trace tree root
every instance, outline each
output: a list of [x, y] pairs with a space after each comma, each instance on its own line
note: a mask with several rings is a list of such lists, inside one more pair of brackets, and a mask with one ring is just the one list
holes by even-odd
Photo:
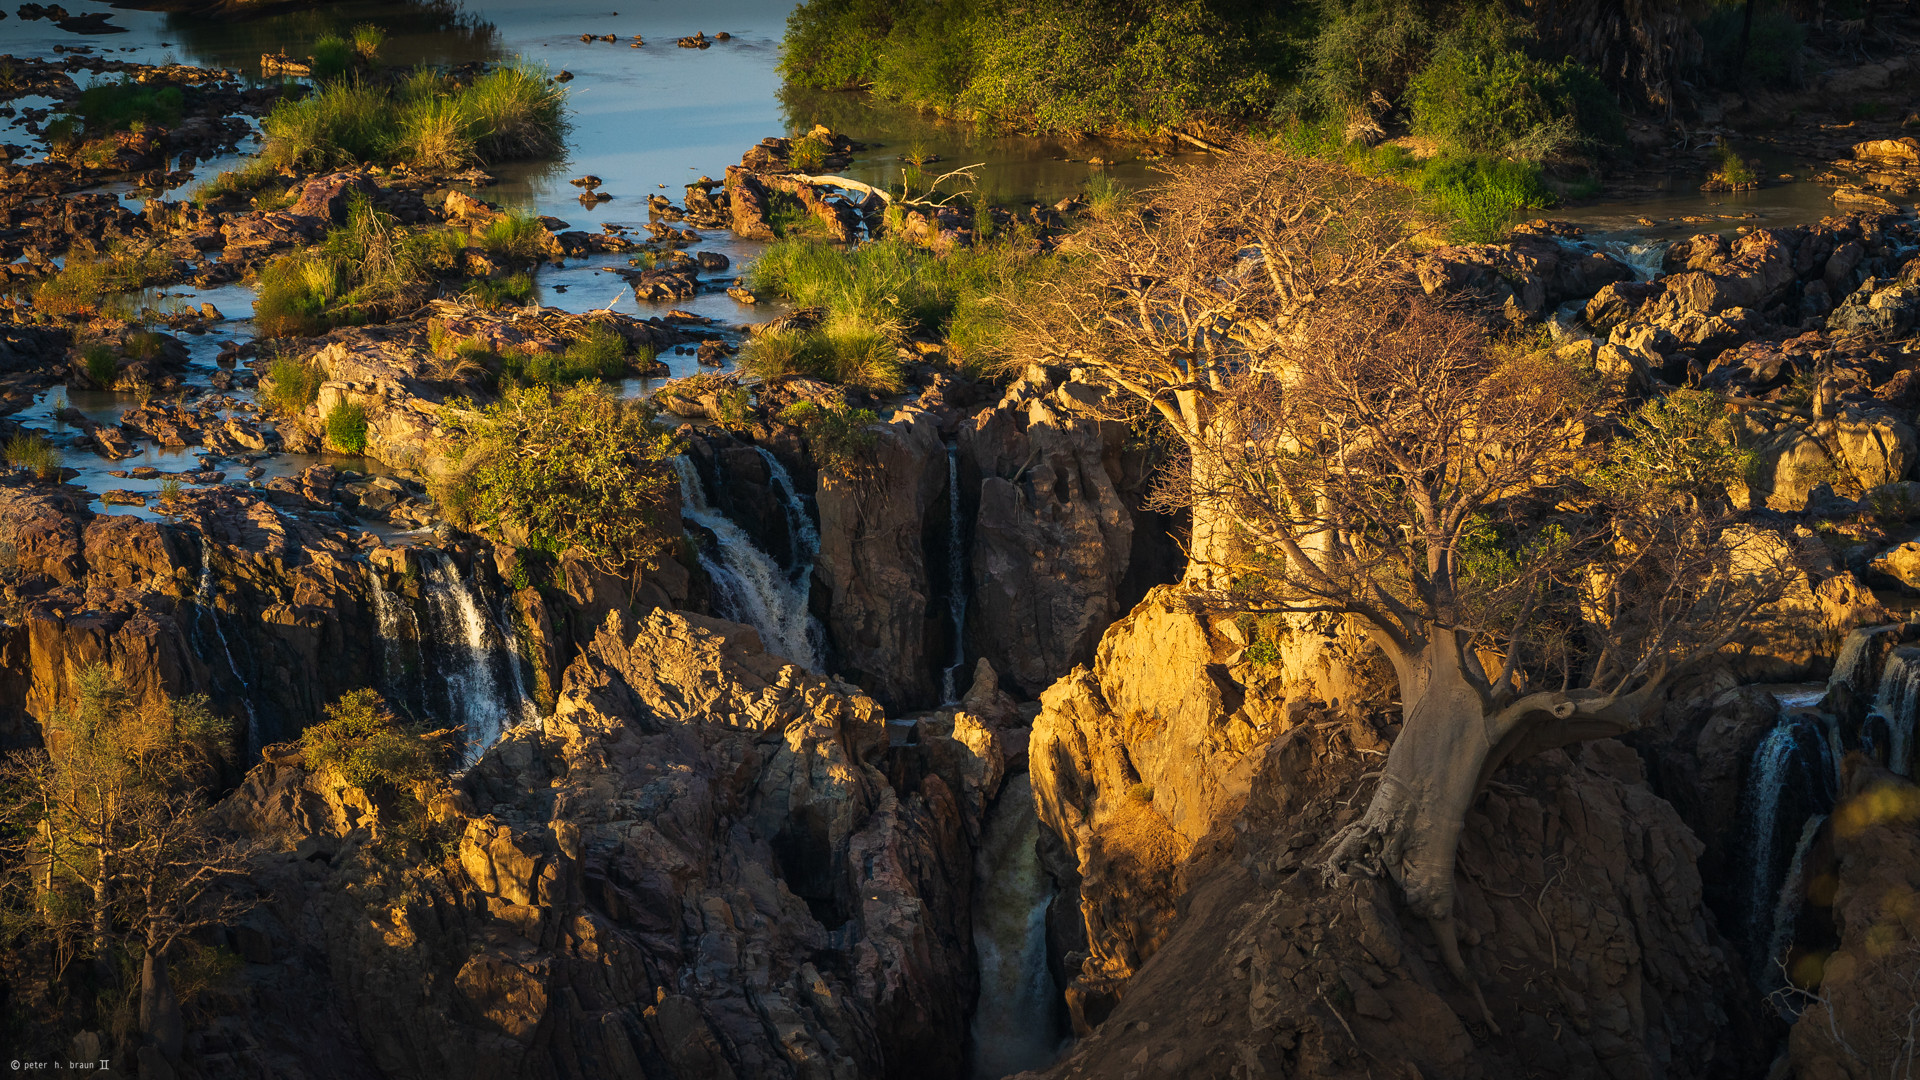
[[1493, 1017], [1477, 981], [1467, 969], [1459, 950], [1457, 934], [1453, 916], [1449, 914], [1443, 917], [1430, 917], [1428, 921], [1449, 971], [1460, 983], [1471, 991], [1479, 1007], [1484, 1021], [1495, 1036], [1501, 1035], [1501, 1030]]

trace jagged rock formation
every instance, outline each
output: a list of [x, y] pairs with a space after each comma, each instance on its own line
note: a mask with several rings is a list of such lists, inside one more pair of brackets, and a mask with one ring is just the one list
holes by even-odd
[[[286, 853], [263, 860], [259, 877], [278, 899], [249, 925], [256, 952], [277, 959], [248, 989], [259, 1053], [278, 1061], [333, 1061], [317, 1041], [351, 1031], [348, 1057], [387, 1075], [785, 1077], [959, 1076], [973, 985], [968, 906], [977, 815], [965, 793], [1002, 766], [989, 740], [921, 732], [917, 746], [889, 750], [884, 717], [873, 701], [844, 684], [817, 679], [765, 653], [749, 627], [661, 610], [632, 621], [616, 610], [570, 670], [551, 719], [512, 730], [432, 812], [459, 844], [445, 859], [398, 842], [392, 810], [356, 791], [332, 792], [283, 750], [255, 770], [225, 808], [235, 828], [274, 840]], [[311, 1002], [328, 1000], [336, 1011], [310, 1022]]]
[[1461, 918], [1467, 966], [1486, 994], [1501, 1034], [1482, 1024], [1471, 992], [1447, 975], [1429, 931], [1373, 881], [1324, 884], [1315, 869], [1320, 845], [1357, 814], [1364, 775], [1395, 733], [1356, 714], [1329, 713], [1305, 701], [1349, 698], [1353, 689], [1339, 640], [1297, 633], [1291, 650], [1270, 666], [1250, 662], [1230, 623], [1208, 625], [1166, 588], [1109, 631], [1093, 671], [1079, 671], [1049, 692], [1034, 730], [1030, 761], [1042, 823], [1062, 842], [1050, 864], [1080, 908], [1055, 920], [1077, 1026], [1093, 1033], [1046, 1075], [1290, 1076], [1513, 1075], [1524, 1066], [1575, 1075], [1706, 1076], [1756, 1068], [1753, 1012], [1731, 951], [1702, 907], [1698, 841], [1670, 806], [1647, 790], [1638, 758], [1613, 741], [1545, 755], [1505, 770], [1469, 817], [1460, 857]]

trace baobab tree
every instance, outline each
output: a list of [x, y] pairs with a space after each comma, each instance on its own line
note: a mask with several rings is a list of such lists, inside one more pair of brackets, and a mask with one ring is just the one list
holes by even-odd
[[1163, 420], [1189, 459], [1168, 493], [1194, 512], [1187, 590], [1218, 609], [1337, 616], [1384, 653], [1396, 673], [1403, 721], [1364, 814], [1325, 846], [1327, 873], [1387, 876], [1412, 911], [1430, 921], [1452, 971], [1469, 985], [1453, 931], [1455, 853], [1466, 812], [1500, 766], [1557, 746], [1628, 732], [1647, 723], [1672, 676], [1729, 644], [1780, 581], [1766, 536], [1732, 527], [1717, 513], [1734, 460], [1703, 445], [1700, 462], [1675, 471], [1633, 467], [1656, 449], [1608, 437], [1624, 403], [1597, 374], [1552, 353], [1499, 342], [1469, 312], [1440, 305], [1409, 285], [1407, 207], [1399, 193], [1340, 167], [1245, 143], [1231, 162], [1181, 171], [1130, 211], [1084, 232], [1075, 274], [1025, 311], [1029, 346], [1069, 360]]

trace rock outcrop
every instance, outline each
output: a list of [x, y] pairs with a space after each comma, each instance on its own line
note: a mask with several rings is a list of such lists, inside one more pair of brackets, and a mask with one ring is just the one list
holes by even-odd
[[[282, 751], [257, 768], [224, 809], [236, 829], [274, 841], [285, 853], [262, 858], [259, 877], [278, 899], [249, 925], [278, 964], [247, 987], [267, 1057], [333, 1060], [319, 1041], [348, 1032], [347, 1057], [391, 1075], [781, 1077], [960, 1076], [973, 983], [968, 907], [973, 869], [956, 777], [944, 779], [933, 757], [964, 763], [968, 745], [948, 738], [942, 755], [888, 749], [884, 717], [873, 701], [844, 684], [820, 680], [765, 653], [750, 627], [657, 610], [634, 622], [613, 611], [586, 653], [569, 670], [552, 718], [512, 730], [432, 811], [442, 833], [459, 839], [444, 855], [396, 847], [394, 809], [355, 790], [333, 792]], [[893, 753], [913, 759], [894, 771], [913, 780], [894, 787], [877, 765]], [[326, 1016], [308, 1019], [314, 1000], [336, 1003]]]

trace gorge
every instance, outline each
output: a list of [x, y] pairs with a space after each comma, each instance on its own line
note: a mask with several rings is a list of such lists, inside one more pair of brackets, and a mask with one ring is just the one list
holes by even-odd
[[[1365, 149], [1306, 151], [1298, 129], [1016, 134], [786, 80], [776, 65], [804, 27], [788, 3], [721, 2], [699, 12], [351, 1], [250, 11], [80, 4], [86, 35], [23, 8], [0, 26], [3, 138], [0, 239], [10, 297], [0, 330], [0, 710], [4, 1043], [22, 1061], [100, 1061], [137, 1076], [814, 1077], [1902, 1077], [1920, 1055], [1920, 651], [1915, 326], [1920, 320], [1920, 148], [1892, 114], [1804, 121], [1764, 152], [1816, 161], [1754, 191], [1694, 192], [1739, 109], [1700, 93], [1677, 118], [1630, 110], [1631, 122], [1687, 147], [1641, 151], [1682, 193], [1627, 180], [1476, 242]], [[1380, 823], [1436, 726], [1418, 666], [1452, 647], [1481, 745], [1442, 840]], [[1335, 191], [1334, 240], [1239, 196], [1204, 228], [1182, 182], [1223, 193], [1249, 175], [1272, 190]], [[1902, 99], [1907, 25], [1805, 93]], [[349, 94], [375, 93], [404, 126], [362, 147], [293, 152]], [[1390, 238], [1365, 283], [1272, 284], [1288, 244], [1353, 263], [1367, 229]], [[86, 127], [84, 87], [174, 88], [128, 126]], [[1412, 491], [1486, 484], [1427, 559]], [[1317, 440], [1384, 399], [1437, 415], [1370, 438]], [[476, 86], [554, 116], [557, 153], [485, 101]], [[112, 826], [81, 822], [106, 777], [133, 810]], [[1383, 447], [1433, 456], [1396, 474]]]

